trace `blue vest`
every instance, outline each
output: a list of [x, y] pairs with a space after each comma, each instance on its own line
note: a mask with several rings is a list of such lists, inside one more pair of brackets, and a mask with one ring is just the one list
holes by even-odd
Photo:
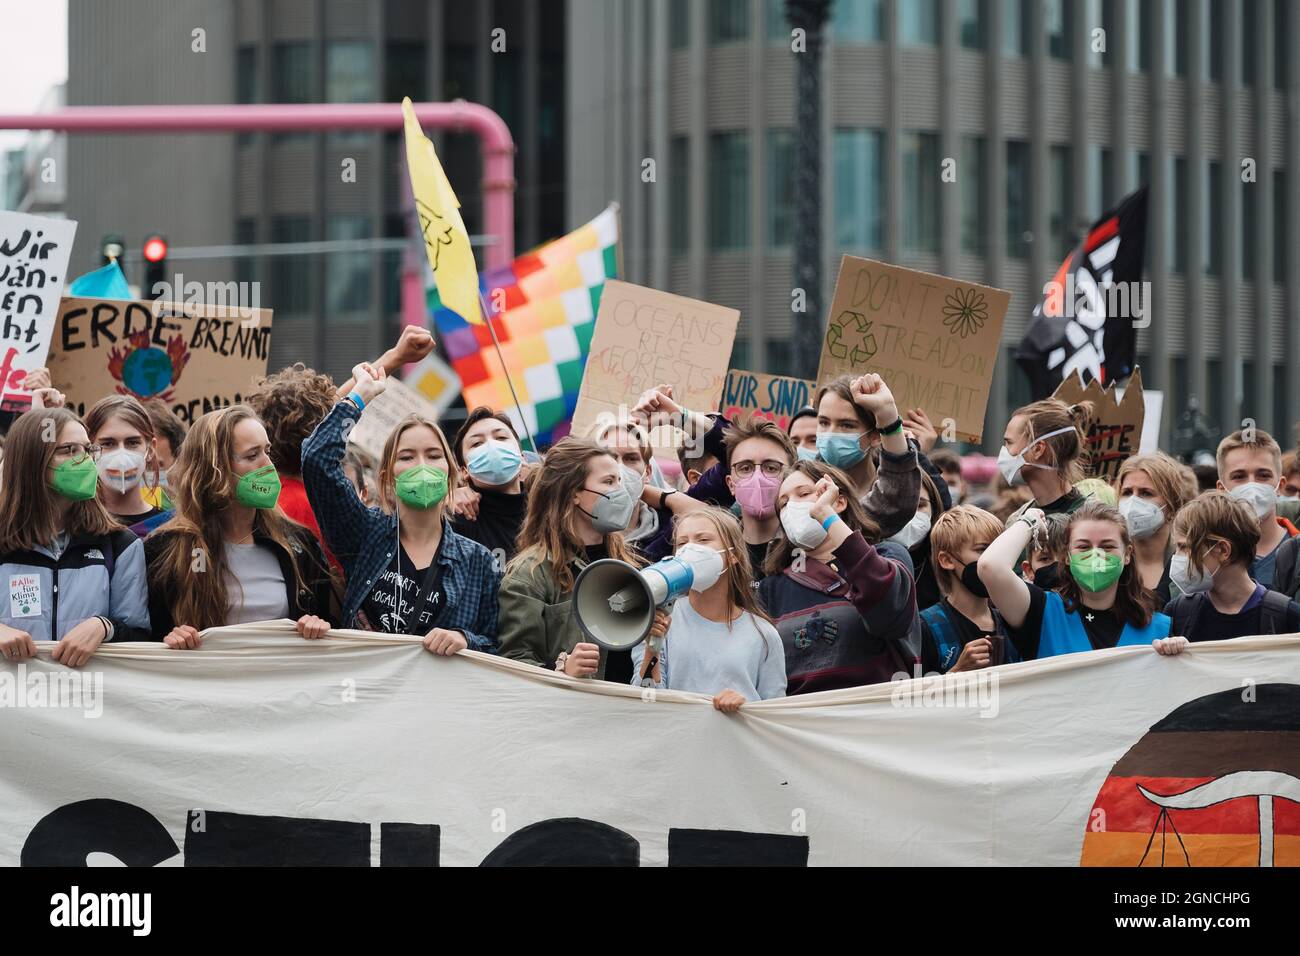
[[[1053, 591], [1047, 593], [1038, 651], [1038, 659], [1064, 654], [1094, 650], [1078, 612], [1066, 613], [1060, 593]], [[1168, 637], [1172, 619], [1160, 612], [1155, 612], [1147, 627], [1139, 629], [1130, 624], [1125, 625], [1116, 646], [1148, 645], [1155, 639]]]

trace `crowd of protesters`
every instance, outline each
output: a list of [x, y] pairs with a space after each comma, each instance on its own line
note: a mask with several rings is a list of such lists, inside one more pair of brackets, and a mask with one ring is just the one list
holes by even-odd
[[[923, 410], [901, 410], [879, 375], [845, 376], [825, 384], [784, 429], [769, 420], [682, 408], [668, 383], [649, 390], [627, 414], [533, 455], [504, 409], [473, 408], [451, 441], [434, 420], [411, 415], [392, 428], [377, 462], [348, 443], [349, 432], [395, 370], [430, 353], [430, 333], [408, 327], [392, 350], [355, 368], [345, 384], [297, 364], [261, 380], [244, 403], [203, 415], [186, 428], [163, 403], [118, 395], [103, 398], [78, 417], [41, 370], [27, 377], [33, 405], [7, 430], [0, 473], [0, 578], [10, 585], [0, 613], [0, 651], [10, 662], [33, 656], [46, 640], [62, 665], [84, 665], [104, 642], [156, 641], [180, 652], [200, 649], [206, 628], [288, 617], [306, 640], [346, 627], [418, 636], [432, 654], [479, 650], [582, 678], [706, 693], [727, 713], [750, 701], [1136, 644], [1173, 656], [1193, 642], [1300, 630], [1300, 457], [1259, 428], [1232, 431], [1197, 469], [1158, 451], [1128, 457], [1112, 484], [1088, 476], [1090, 406], [1047, 399], [1017, 409], [1006, 424], [997, 461], [946, 449]], [[610, 557], [640, 567], [670, 555], [689, 560], [695, 575], [688, 594], [654, 613], [648, 640], [627, 651], [608, 651], [587, 639], [574, 614], [574, 583], [589, 563]]]

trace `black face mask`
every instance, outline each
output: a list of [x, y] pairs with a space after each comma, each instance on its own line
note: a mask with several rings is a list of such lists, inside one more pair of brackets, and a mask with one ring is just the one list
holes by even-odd
[[1034, 573], [1034, 584], [1042, 590], [1052, 590], [1060, 586], [1060, 569], [1059, 564], [1053, 563], [1037, 569]]
[[987, 599], [989, 595], [987, 588], [978, 575], [977, 562], [971, 562], [963, 566], [960, 579], [964, 587], [977, 597]]

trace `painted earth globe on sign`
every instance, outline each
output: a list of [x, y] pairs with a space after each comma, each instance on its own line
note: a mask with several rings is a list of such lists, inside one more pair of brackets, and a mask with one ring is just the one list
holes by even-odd
[[178, 381], [190, 355], [182, 336], [176, 335], [169, 340], [165, 350], [152, 345], [146, 330], [129, 335], [127, 348], [114, 348], [109, 354], [108, 371], [119, 382], [118, 391], [124, 394], [131, 394], [142, 399], [157, 397], [167, 400], [172, 399], [172, 388]]

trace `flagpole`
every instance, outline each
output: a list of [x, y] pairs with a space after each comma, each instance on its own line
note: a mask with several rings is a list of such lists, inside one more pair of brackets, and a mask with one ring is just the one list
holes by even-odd
[[479, 299], [485, 324], [489, 331], [492, 341], [520, 419], [523, 428], [534, 453], [540, 455], [537, 443], [532, 434], [518, 398], [492, 323], [492, 312], [481, 289], [479, 289]]

